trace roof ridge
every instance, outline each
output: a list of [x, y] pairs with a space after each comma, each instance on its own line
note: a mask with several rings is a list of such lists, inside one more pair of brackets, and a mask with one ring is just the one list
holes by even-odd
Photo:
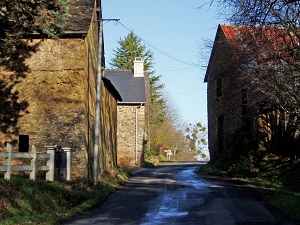
[[123, 69], [115, 68], [117, 69], [113, 68], [105, 68], [105, 70], [114, 71], [132, 71], [132, 69]]

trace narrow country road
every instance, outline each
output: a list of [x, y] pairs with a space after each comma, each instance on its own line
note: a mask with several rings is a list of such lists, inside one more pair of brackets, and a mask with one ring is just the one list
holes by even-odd
[[94, 209], [85, 213], [66, 223], [74, 225], [85, 224], [116, 225], [122, 224], [127, 225], [158, 225], [162, 224], [179, 225], [191, 225], [195, 224], [200, 225], [292, 225], [293, 223], [286, 221], [281, 217], [273, 214], [260, 203], [254, 196], [251, 190], [242, 185], [237, 182], [227, 181], [217, 178], [200, 175], [195, 173], [201, 164], [197, 163], [177, 163], [177, 164], [157, 166], [157, 168], [145, 169], [138, 171], [122, 188], [111, 195], [105, 203]]

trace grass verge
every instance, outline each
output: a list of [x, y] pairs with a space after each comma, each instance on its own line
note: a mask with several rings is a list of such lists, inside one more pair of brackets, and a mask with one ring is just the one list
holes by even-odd
[[[293, 186], [288, 186], [281, 180], [277, 179], [269, 179], [262, 173], [257, 173], [255, 177], [253, 175], [249, 176], [248, 177], [249, 173], [237, 174], [219, 169], [218, 166], [208, 164], [201, 168], [201, 172], [204, 172], [208, 174], [219, 176], [225, 176], [237, 180], [247, 181], [246, 185], [256, 190], [259, 196], [263, 201], [276, 208], [276, 210], [280, 212], [285, 216], [295, 222], [295, 223], [300, 225], [300, 197], [299, 186], [297, 190]], [[294, 175], [298, 177], [298, 173]]]
[[19, 224], [39, 224], [43, 225], [50, 224], [57, 224], [61, 221], [71, 218], [75, 215], [83, 212], [102, 202], [126, 180], [126, 173], [117, 173], [113, 174], [105, 173], [103, 179], [97, 186], [91, 186], [82, 184], [66, 183], [39, 181], [32, 181], [19, 176], [13, 176], [10, 181], [4, 180], [1, 175], [0, 184], [0, 224], [4, 225]]

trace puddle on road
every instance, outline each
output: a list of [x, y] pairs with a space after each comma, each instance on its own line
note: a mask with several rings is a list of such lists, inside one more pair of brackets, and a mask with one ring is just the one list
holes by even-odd
[[171, 221], [177, 218], [183, 217], [189, 214], [188, 213], [187, 211], [180, 211], [179, 208], [179, 199], [174, 196], [168, 195], [162, 195], [164, 196], [160, 197], [156, 200], [157, 207], [153, 208], [149, 208], [151, 209], [146, 214], [144, 218], [144, 221], [142, 221], [141, 225], [165, 224], [166, 221]]
[[174, 178], [176, 179], [177, 183], [187, 185], [192, 186], [198, 190], [202, 190], [207, 189], [204, 183], [201, 181], [199, 179], [195, 173], [195, 170], [199, 168], [197, 167], [190, 167], [192, 168], [179, 172]]
[[[174, 182], [168, 182], [164, 191], [161, 192], [157, 199], [149, 202], [149, 209], [141, 223], [143, 225], [150, 225], [157, 224], [155, 225], [170, 223], [178, 221], [179, 219], [187, 216], [193, 207], [199, 206], [203, 204], [204, 202], [203, 194], [207, 193], [208, 189], [203, 182], [201, 182], [195, 173], [195, 170], [199, 167], [192, 167], [179, 172], [179, 173], [174, 176]], [[173, 183], [170, 189], [170, 183]]]

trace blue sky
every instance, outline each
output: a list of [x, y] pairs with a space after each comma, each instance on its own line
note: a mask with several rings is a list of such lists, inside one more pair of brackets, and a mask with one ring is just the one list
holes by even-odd
[[104, 36], [106, 67], [109, 67], [109, 62], [113, 56], [111, 52], [119, 46], [118, 41], [128, 35], [130, 29], [139, 37], [145, 41], [146, 48], [152, 51], [154, 55], [154, 69], [157, 75], [161, 75], [161, 83], [165, 85], [164, 91], [181, 116], [184, 122], [189, 123], [200, 122], [207, 125], [207, 108], [206, 93], [207, 85], [203, 81], [207, 64], [202, 61], [201, 46], [204, 39], [214, 39], [217, 27], [222, 21], [216, 18], [216, 10], [208, 5], [198, 9], [205, 1], [193, 0], [184, 1], [180, 0], [120, 0], [102, 0], [103, 18], [110, 19], [119, 19], [123, 25], [113, 22], [104, 22], [103, 30]]

